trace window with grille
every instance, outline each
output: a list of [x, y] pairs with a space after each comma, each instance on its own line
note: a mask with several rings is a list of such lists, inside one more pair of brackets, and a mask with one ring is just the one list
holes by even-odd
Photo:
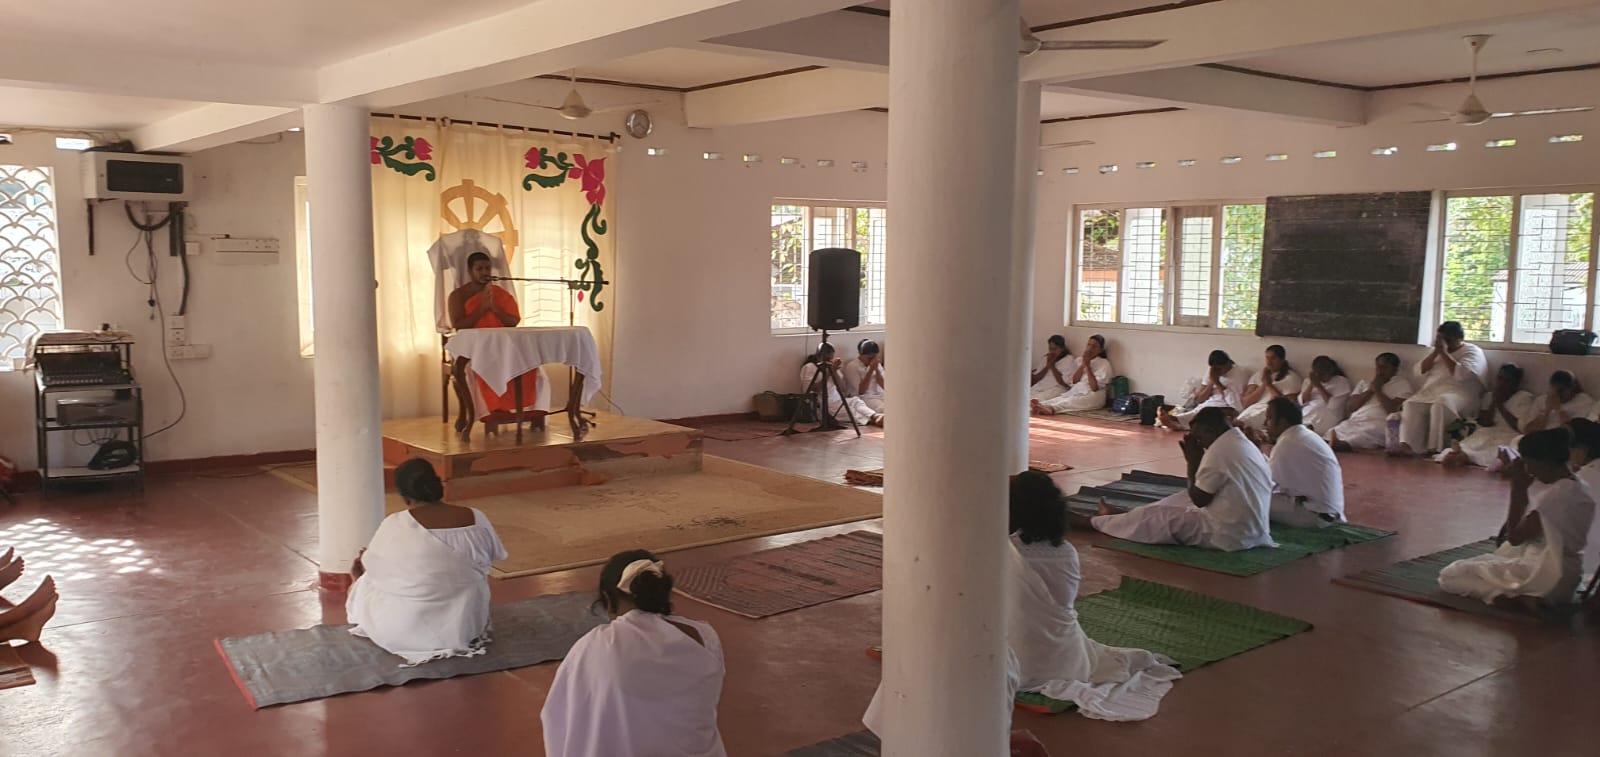
[[0, 164], [0, 367], [9, 367], [26, 357], [30, 340], [40, 332], [63, 328], [56, 205], [50, 168]]
[[1459, 195], [1447, 197], [1444, 221], [1440, 321], [1460, 321], [1469, 340], [1491, 343], [1546, 344], [1556, 329], [1593, 329], [1596, 317], [1593, 287], [1594, 192], [1562, 193]]
[[1078, 212], [1077, 238], [1078, 260], [1073, 313], [1079, 322], [1251, 329], [1255, 327], [1265, 209], [1264, 204], [1213, 204], [1205, 205], [1082, 208]]
[[861, 252], [861, 326], [883, 326], [885, 322], [884, 298], [886, 246], [886, 212], [883, 206], [854, 203], [848, 205], [782, 199], [771, 206], [771, 327], [774, 332], [806, 328], [806, 294], [808, 283], [807, 259], [812, 250], [827, 248], [848, 248]]

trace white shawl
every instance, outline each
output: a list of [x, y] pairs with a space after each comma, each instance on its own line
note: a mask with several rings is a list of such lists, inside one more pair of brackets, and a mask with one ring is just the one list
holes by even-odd
[[[720, 640], [710, 625], [689, 619], [633, 610], [580, 638], [558, 669], [541, 714], [546, 757], [727, 757], [717, 726], [717, 712], [725, 671]], [[692, 627], [701, 635], [703, 647], [672, 623]]]
[[1464, 559], [1448, 565], [1440, 572], [1439, 587], [1446, 592], [1476, 598], [1490, 604], [1500, 597], [1528, 596], [1542, 598], [1554, 604], [1568, 604], [1582, 579], [1582, 541], [1590, 528], [1595, 506], [1587, 485], [1577, 478], [1567, 478], [1548, 485], [1535, 484], [1530, 500], [1528, 512], [1541, 512], [1541, 536], [1518, 545], [1506, 542], [1492, 553]]
[[487, 652], [490, 595], [485, 571], [469, 555], [451, 548], [419, 523], [408, 510], [389, 515], [382, 523], [361, 559], [365, 572], [351, 587], [346, 607], [352, 634], [367, 637], [384, 649], [405, 659], [408, 666], [439, 658], [478, 655]]
[[[1108, 647], [1089, 638], [1080, 627], [1075, 607], [1055, 597], [1039, 572], [1021, 552], [1015, 535], [1007, 552], [1010, 565], [1008, 638], [1017, 658], [1021, 676], [1021, 690], [1041, 693], [1053, 699], [1075, 702], [1086, 717], [1116, 721], [1143, 720], [1155, 715], [1161, 699], [1181, 675], [1167, 657], [1138, 649]], [[1077, 572], [1077, 554], [1070, 544], [1064, 543], [1058, 547], [1065, 571], [1062, 577], [1070, 582]], [[1067, 588], [1067, 595], [1075, 594], [1076, 585]]]

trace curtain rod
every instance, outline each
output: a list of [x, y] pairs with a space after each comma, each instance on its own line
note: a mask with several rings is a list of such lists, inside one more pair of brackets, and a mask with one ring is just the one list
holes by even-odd
[[372, 113], [377, 117], [385, 117], [403, 120], [432, 121], [451, 123], [458, 123], [491, 128], [509, 129], [563, 136], [588, 138], [610, 142], [615, 142], [620, 138], [620, 134], [613, 132], [608, 135], [600, 135], [578, 132], [547, 129], [543, 128], [456, 119], [385, 113]]

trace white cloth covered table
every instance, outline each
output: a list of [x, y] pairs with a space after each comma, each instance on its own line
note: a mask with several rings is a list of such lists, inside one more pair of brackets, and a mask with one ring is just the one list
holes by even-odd
[[582, 402], [587, 405], [601, 386], [602, 375], [597, 346], [592, 334], [585, 327], [556, 327], [550, 328], [520, 327], [465, 329], [454, 333], [446, 344], [447, 351], [455, 358], [468, 358], [471, 362], [470, 369], [481, 377], [492, 387], [504, 388], [519, 376], [547, 364], [561, 364], [570, 366], [585, 377]]

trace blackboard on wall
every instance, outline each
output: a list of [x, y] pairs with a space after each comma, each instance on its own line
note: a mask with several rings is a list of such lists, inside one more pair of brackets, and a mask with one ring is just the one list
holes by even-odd
[[1423, 192], [1276, 197], [1267, 199], [1257, 329], [1257, 335], [1415, 344], [1417, 340], [1430, 221], [1431, 193]]

